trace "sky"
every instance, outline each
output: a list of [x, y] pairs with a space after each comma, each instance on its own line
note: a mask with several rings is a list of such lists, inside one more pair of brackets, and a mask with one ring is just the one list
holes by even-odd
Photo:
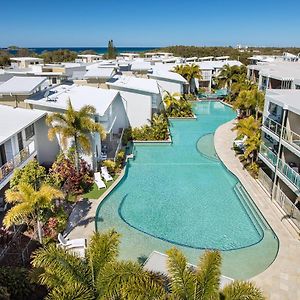
[[116, 47], [151, 47], [175, 45], [225, 46], [241, 44], [255, 46], [300, 46], [300, 0], [287, 0], [283, 1], [275, 0], [212, 0], [150, 0], [146, 1], [140, 0], [85, 0], [9, 0], [1, 2], [0, 30], [0, 47], [15, 45], [21, 47], [101, 47], [106, 46], [109, 39], [113, 39]]

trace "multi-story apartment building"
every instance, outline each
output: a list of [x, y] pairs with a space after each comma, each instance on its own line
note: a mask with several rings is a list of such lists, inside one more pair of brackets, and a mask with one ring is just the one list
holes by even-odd
[[10, 106], [0, 105], [0, 198], [2, 198], [15, 169], [24, 167], [26, 164], [34, 158], [37, 158], [41, 164], [48, 165], [53, 162], [59, 150], [58, 144], [49, 141], [47, 136], [48, 128], [46, 125], [45, 120], [46, 112], [35, 110], [31, 110], [20, 108], [14, 108]]
[[277, 61], [270, 63], [263, 63], [255, 65], [248, 65], [248, 78], [254, 82], [257, 83], [259, 90], [265, 91], [267, 89], [292, 89], [299, 88], [300, 70], [300, 62], [289, 62]]
[[267, 90], [263, 115], [262, 136], [262, 142], [259, 155], [262, 165], [262, 169], [259, 174], [259, 179], [270, 195], [280, 206], [293, 223], [300, 229], [300, 170], [300, 90]]

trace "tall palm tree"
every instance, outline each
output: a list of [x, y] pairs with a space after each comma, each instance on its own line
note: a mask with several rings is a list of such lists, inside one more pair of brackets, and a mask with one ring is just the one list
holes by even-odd
[[6, 202], [15, 204], [6, 214], [4, 218], [3, 223], [7, 228], [13, 225], [16, 225], [24, 223], [30, 224], [32, 220], [36, 225], [38, 236], [40, 243], [42, 243], [42, 230], [41, 219], [42, 211], [49, 208], [53, 205], [53, 201], [63, 197], [63, 193], [60, 191], [48, 185], [42, 185], [40, 189], [37, 191], [29, 184], [22, 183], [17, 186], [17, 190], [13, 189], [7, 190], [5, 195], [6, 197]]
[[238, 121], [233, 129], [237, 131], [237, 135], [240, 136], [247, 136], [247, 138], [244, 144], [246, 149], [244, 155], [245, 158], [252, 157], [252, 163], [256, 160], [259, 149], [261, 142], [261, 132], [260, 134], [261, 121], [260, 119], [256, 120], [253, 116], [250, 116], [250, 117], [242, 119]]
[[[86, 259], [84, 260], [69, 252], [52, 244], [40, 249], [36, 250], [33, 256], [32, 264], [35, 269], [34, 274], [37, 278], [38, 282], [46, 286], [49, 290], [48, 299], [105, 299], [157, 299], [164, 295], [164, 291], [162, 279], [158, 276], [150, 272], [145, 271], [138, 263], [122, 261], [117, 260], [119, 252], [120, 235], [113, 230], [105, 233], [95, 233], [92, 237], [86, 252]], [[129, 298], [131, 294], [137, 294], [139, 297]]]
[[171, 93], [166, 91], [163, 99], [164, 105], [165, 103], [166, 110], [170, 109], [173, 105], [177, 103], [182, 97], [183, 96], [179, 93], [175, 93], [171, 94]]
[[265, 299], [261, 291], [249, 282], [236, 281], [228, 285], [222, 290], [219, 289], [220, 281], [221, 254], [217, 251], [206, 251], [200, 260], [196, 270], [192, 270], [190, 266], [188, 266], [186, 257], [184, 256], [182, 252], [175, 248], [173, 248], [167, 251], [168, 257], [168, 268], [170, 279], [170, 290], [175, 299], [186, 300], [195, 300], [226, 299], [231, 300], [235, 299], [260, 300]]
[[104, 128], [100, 124], [93, 121], [91, 117], [96, 113], [96, 109], [92, 106], [88, 105], [83, 106], [79, 111], [75, 111], [69, 98], [67, 109], [65, 113], [53, 113], [48, 116], [46, 120], [47, 124], [51, 127], [48, 132], [48, 136], [50, 140], [53, 140], [57, 134], [60, 136], [60, 141], [64, 149], [66, 149], [68, 141], [71, 139], [74, 143], [75, 151], [75, 163], [77, 171], [79, 170], [79, 159], [81, 151], [90, 155], [91, 151], [91, 145], [90, 134], [93, 133], [98, 132], [103, 140], [106, 136]]
[[202, 76], [201, 71], [198, 65], [194, 64], [188, 65], [190, 64], [185, 64], [187, 65], [178, 65], [174, 67], [173, 72], [175, 72], [179, 74], [185, 78], [189, 83], [189, 91], [190, 93], [194, 93], [195, 90], [194, 85], [194, 79], [196, 79], [201, 80]]

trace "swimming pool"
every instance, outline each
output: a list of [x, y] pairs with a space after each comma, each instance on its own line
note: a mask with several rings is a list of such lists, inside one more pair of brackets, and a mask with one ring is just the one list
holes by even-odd
[[196, 263], [203, 249], [218, 249], [222, 251], [223, 259], [223, 273], [234, 278], [248, 278], [266, 269], [272, 262], [276, 256], [278, 248], [278, 241], [275, 235], [235, 176], [229, 172], [218, 158], [215, 152], [213, 142], [213, 134], [220, 125], [234, 118], [235, 114], [230, 108], [218, 102], [195, 103], [193, 107], [197, 120], [171, 120], [170, 127], [173, 143], [169, 145], [148, 145], [143, 144], [135, 146], [135, 159], [129, 161], [126, 174], [120, 183], [113, 191], [100, 205], [97, 212], [97, 230], [101, 231], [112, 227], [122, 234], [121, 243], [121, 258], [142, 259], [146, 257], [154, 250], [163, 252], [170, 247], [175, 246], [183, 250], [191, 263]]

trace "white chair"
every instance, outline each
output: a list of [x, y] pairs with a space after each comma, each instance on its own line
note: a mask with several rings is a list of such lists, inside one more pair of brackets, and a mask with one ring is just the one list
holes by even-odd
[[244, 146], [244, 144], [248, 137], [246, 135], [241, 139], [235, 140], [233, 143], [235, 147], [240, 148]]
[[102, 179], [101, 178], [100, 172], [96, 172], [98, 173], [94, 173], [94, 179], [96, 184], [99, 189], [104, 188], [106, 188], [106, 186]]
[[69, 240], [65, 239], [61, 233], [59, 233], [58, 236], [58, 240], [61, 246], [62, 246], [66, 249], [74, 248], [78, 248], [82, 247], [85, 248], [86, 246], [86, 239], [82, 238], [77, 239], [73, 239]]
[[106, 180], [104, 181], [112, 181], [113, 179], [112, 177], [108, 172], [106, 167], [101, 167], [101, 173], [102, 177]]

